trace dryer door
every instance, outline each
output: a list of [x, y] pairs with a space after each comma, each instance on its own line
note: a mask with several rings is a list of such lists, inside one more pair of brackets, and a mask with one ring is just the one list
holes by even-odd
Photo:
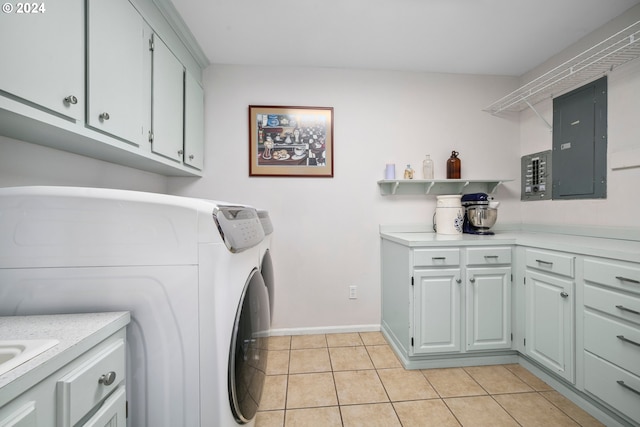
[[229, 394], [232, 411], [237, 421], [241, 423], [247, 423], [255, 416], [260, 402], [266, 374], [267, 353], [270, 319], [268, 295], [264, 281], [260, 273], [254, 268], [245, 286], [235, 319], [230, 352], [229, 365]]
[[273, 318], [274, 308], [275, 289], [273, 265], [272, 260], [269, 249], [267, 249], [263, 257], [261, 265], [261, 274], [265, 283], [268, 293], [269, 300], [270, 318], [271, 322]]

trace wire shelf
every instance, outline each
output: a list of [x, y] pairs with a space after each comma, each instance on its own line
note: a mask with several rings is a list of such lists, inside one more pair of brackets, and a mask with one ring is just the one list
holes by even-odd
[[500, 99], [483, 110], [495, 114], [506, 111], [521, 111], [541, 101], [562, 93], [568, 89], [576, 87], [583, 83], [602, 75], [627, 62], [640, 57], [640, 20], [606, 39]]

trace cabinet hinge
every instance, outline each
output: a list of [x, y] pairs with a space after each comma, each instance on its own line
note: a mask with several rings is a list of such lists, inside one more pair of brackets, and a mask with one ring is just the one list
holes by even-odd
[[510, 340], [513, 341], [513, 335], [511, 332], [510, 336]]
[[125, 418], [128, 418], [128, 399], [125, 403]]
[[513, 282], [513, 276], [511, 273], [510, 278], [511, 282]]
[[150, 143], [153, 143], [154, 137], [153, 132], [151, 131], [149, 131], [148, 139]]
[[149, 39], [149, 49], [150, 51], [154, 51], [155, 46], [153, 36]]
[[523, 284], [526, 285], [526, 276], [523, 280]]
[[412, 275], [411, 280], [411, 286], [414, 286], [414, 278]]
[[411, 341], [411, 345], [413, 348], [414, 344], [414, 339], [412, 336]]
[[524, 338], [523, 343], [524, 341], [524, 345], [526, 348], [526, 338]]

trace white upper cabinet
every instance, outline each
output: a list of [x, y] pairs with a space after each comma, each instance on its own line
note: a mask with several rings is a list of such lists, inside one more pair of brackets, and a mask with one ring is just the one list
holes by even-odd
[[18, 4], [11, 3], [15, 9], [12, 13], [3, 13], [0, 28], [3, 41], [0, 45], [0, 55], [2, 62], [0, 69], [0, 90], [54, 112], [75, 120], [83, 120], [85, 100], [84, 91], [84, 0], [68, 0], [42, 3], [42, 8], [31, 9], [32, 3], [20, 3], [23, 12], [28, 5], [31, 13], [18, 13]]
[[204, 153], [204, 92], [202, 88], [195, 78], [189, 72], [185, 72], [185, 100], [184, 133], [184, 163], [187, 165], [202, 171], [204, 165], [203, 161]]
[[88, 92], [87, 125], [136, 145], [142, 145], [147, 139], [149, 116], [149, 108], [145, 100], [150, 83], [148, 70], [145, 66], [145, 57], [149, 55], [149, 40], [150, 31], [141, 16], [128, 0], [87, 0], [88, 14], [87, 28], [88, 58], [87, 64]]
[[152, 63], [152, 151], [173, 160], [182, 161], [184, 149], [184, 67], [178, 60], [161, 39], [154, 34], [151, 39], [153, 48]]

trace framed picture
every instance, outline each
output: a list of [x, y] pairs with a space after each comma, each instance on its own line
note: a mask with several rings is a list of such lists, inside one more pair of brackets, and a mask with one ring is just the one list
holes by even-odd
[[328, 107], [250, 106], [249, 107], [249, 141], [250, 147], [249, 176], [312, 177], [333, 177], [334, 158], [333, 153], [333, 107]]

